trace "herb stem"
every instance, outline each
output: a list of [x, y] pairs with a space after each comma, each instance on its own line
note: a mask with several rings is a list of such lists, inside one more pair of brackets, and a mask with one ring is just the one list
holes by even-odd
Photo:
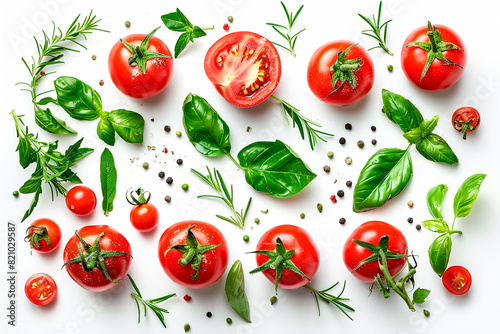
[[240, 165], [234, 158], [230, 153], [231, 152], [225, 152], [225, 153], [234, 164], [240, 169], [245, 170], [245, 168]]
[[379, 266], [384, 276], [386, 283], [405, 301], [410, 310], [414, 312], [416, 310], [404, 287], [404, 285], [407, 279], [413, 276], [416, 272], [414, 268], [410, 269], [409, 273], [402, 279], [396, 284], [393, 279], [388, 269], [387, 261], [385, 253], [383, 250], [379, 250], [379, 255], [381, 259], [381, 265], [379, 262]]

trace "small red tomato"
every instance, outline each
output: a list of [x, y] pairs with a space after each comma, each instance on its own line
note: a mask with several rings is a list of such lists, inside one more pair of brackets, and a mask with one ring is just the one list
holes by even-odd
[[157, 95], [166, 88], [171, 79], [173, 71], [173, 59], [167, 46], [158, 38], [151, 36], [159, 29], [157, 28], [148, 35], [142, 34], [133, 34], [125, 37], [116, 43], [111, 50], [108, 59], [108, 67], [112, 81], [121, 92], [131, 97], [140, 99], [147, 98]]
[[444, 286], [447, 290], [453, 294], [458, 295], [462, 295], [468, 292], [471, 286], [472, 282], [472, 278], [470, 272], [465, 268], [461, 266], [452, 266], [447, 269], [444, 273], [442, 277], [442, 282]]
[[66, 205], [70, 211], [77, 215], [82, 216], [88, 215], [92, 213], [96, 207], [97, 201], [96, 195], [92, 189], [86, 186], [81, 185], [77, 185], [69, 190], [66, 196]]
[[129, 217], [132, 224], [138, 231], [143, 232], [148, 232], [153, 230], [158, 225], [159, 219], [159, 213], [157, 209], [154, 205], [148, 202], [151, 196], [150, 191], [144, 191], [141, 187], [135, 191], [131, 191], [127, 192], [127, 201], [134, 206], [131, 210]]
[[49, 275], [44, 273], [36, 273], [28, 278], [25, 284], [24, 290], [27, 297], [33, 304], [41, 306], [46, 305], [52, 302], [55, 298], [57, 294], [57, 287], [56, 283], [53, 278]]
[[25, 241], [29, 242], [31, 248], [39, 252], [44, 253], [52, 252], [59, 246], [61, 238], [61, 231], [58, 225], [54, 221], [45, 218], [41, 218], [36, 220], [28, 227], [26, 236]]
[[461, 107], [454, 112], [452, 116], [452, 124], [456, 130], [463, 133], [463, 138], [465, 141], [467, 133], [475, 132], [475, 130], [479, 127], [480, 123], [480, 114], [475, 108], [471, 107]]
[[308, 65], [307, 74], [307, 80], [309, 87], [315, 96], [320, 100], [334, 106], [349, 106], [363, 99], [369, 92], [373, 86], [374, 76], [374, 68], [371, 58], [366, 50], [361, 46], [352, 42], [340, 40], [327, 43], [318, 48], [311, 57]]

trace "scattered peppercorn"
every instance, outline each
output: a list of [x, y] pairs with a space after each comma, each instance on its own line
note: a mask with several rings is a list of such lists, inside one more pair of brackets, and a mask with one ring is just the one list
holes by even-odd
[[46, 73], [43, 71], [41, 71], [40, 74], [40, 76], [44, 76]]
[[181, 135], [182, 135], [180, 131], [176, 131], [176, 135], [177, 137], [181, 137]]
[[352, 181], [348, 180], [347, 182], [346, 180], [346, 186], [348, 187], [352, 187]]
[[371, 141], [372, 145], [376, 145], [377, 144], [377, 140], [376, 139], [372, 139]]
[[259, 218], [255, 218], [255, 220], [254, 220], [256, 224], [259, 224], [260, 223], [260, 219]]
[[144, 162], [142, 165], [143, 168], [147, 170], [149, 167], [149, 163], [148, 162]]
[[426, 309], [424, 309], [423, 312], [425, 317], [429, 317], [430, 316], [430, 312]]
[[271, 306], [272, 305], [274, 305], [277, 301], [278, 300], [276, 296], [272, 296], [270, 299]]
[[339, 142], [342, 146], [343, 145], [346, 143], [346, 139], [343, 137], [342, 136], [339, 140]]
[[328, 151], [330, 152], [327, 152], [327, 157], [331, 159], [334, 157], [334, 153], [332, 151]]
[[352, 158], [350, 157], [346, 157], [345, 160], [346, 164], [348, 165], [352, 164]]
[[19, 191], [15, 190], [16, 191], [12, 191], [14, 192], [12, 193], [14, 197], [18, 197], [19, 195]]
[[165, 125], [164, 127], [164, 131], [168, 133], [169, 132], [171, 131], [171, 127], [169, 125]]
[[228, 22], [232, 23], [233, 21], [233, 17], [232, 16], [228, 16], [227, 18]]
[[167, 177], [166, 182], [168, 184], [172, 184], [173, 182], [173, 178], [171, 177]]
[[165, 176], [165, 172], [164, 171], [160, 171], [158, 174], [158, 177], [163, 179]]
[[232, 324], [232, 319], [228, 317], [229, 318], [226, 318], [227, 325], [228, 324]]
[[407, 205], [411, 208], [414, 206], [414, 202], [410, 200], [411, 201], [408, 201]]
[[416, 227], [417, 230], [421, 230], [421, 225], [419, 224], [417, 224]]
[[183, 189], [181, 190], [187, 191], [189, 189], [189, 185], [185, 183], [183, 184], [182, 184], [181, 188]]
[[350, 123], [346, 123], [345, 125], [345, 129], [348, 130], [352, 130], [352, 125]]
[[342, 198], [343, 196], [344, 198], [344, 191], [343, 190], [339, 190], [337, 193], [337, 196]]
[[153, 122], [156, 120], [153, 118], [152, 117], [150, 121]]
[[270, 211], [267, 209], [263, 210], [260, 211], [265, 214], [266, 214]]
[[104, 84], [104, 80], [100, 80], [99, 83], [100, 86], [103, 86]]
[[413, 219], [414, 218], [410, 217], [407, 219], [408, 223], [412, 224], [413, 223]]
[[364, 142], [361, 140], [360, 139], [357, 143], [357, 145], [359, 148], [363, 148], [364, 146]]
[[318, 211], [321, 213], [322, 213], [323, 207], [324, 206], [320, 203], [318, 203], [317, 206]]
[[329, 173], [331, 170], [330, 166], [326, 165], [323, 167], [323, 170], [327, 173]]
[[124, 25], [125, 23], [125, 27], [129, 28], [131, 25], [130, 21], [125, 21]]
[[213, 317], [212, 316], [212, 314], [210, 311], [206, 313], [206, 316], [209, 318]]
[[330, 200], [334, 203], [338, 202], [337, 201], [336, 196], [335, 195], [331, 195], [330, 198]]
[[303, 213], [301, 213], [300, 216], [301, 219], [304, 219], [305, 218], [305, 214]]
[[181, 159], [177, 159], [176, 162], [178, 165], [182, 165], [183, 164], [183, 160]]
[[244, 235], [243, 237], [243, 241], [248, 242], [250, 238], [249, 237], [248, 235]]
[[249, 126], [247, 126], [246, 132], [251, 132], [252, 128]]
[[339, 219], [339, 223], [343, 225], [344, 223], [345, 225], [346, 219], [343, 217]]
[[229, 28], [229, 24], [225, 23], [224, 22], [223, 29], [226, 31], [228, 31], [230, 27]]
[[371, 126], [371, 130], [374, 131], [376, 131], [376, 126]]
[[185, 325], [184, 323], [184, 331], [186, 332], [190, 330], [190, 326], [187, 322]]
[[92, 55], [91, 59], [92, 57], [92, 60], [96, 60], [97, 56], [96, 58], [96, 55]]
[[185, 294], [183, 298], [185, 301], [190, 301], [192, 299], [191, 296], [190, 296], [187, 294]]
[[167, 195], [168, 196], [164, 196], [166, 197], [164, 198], [167, 203], [170, 203], [171, 199], [171, 197]]
[[163, 148], [162, 152], [166, 154], [167, 152], [168, 154], [168, 150], [165, 146], [165, 148]]
[[392, 72], [393, 70], [393, 65], [388, 65], [387, 67], [388, 71]]

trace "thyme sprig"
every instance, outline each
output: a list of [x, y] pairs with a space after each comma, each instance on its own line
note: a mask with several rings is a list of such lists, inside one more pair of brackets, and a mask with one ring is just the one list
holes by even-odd
[[[369, 24], [371, 30], [363, 30], [362, 33], [367, 36], [371, 37], [378, 41], [378, 45], [373, 47], [367, 50], [369, 51], [376, 48], [380, 48], [392, 56], [394, 55], [388, 48], [386, 43], [388, 23], [392, 21], [392, 19], [385, 22], [381, 24], [381, 17], [382, 1], [380, 1], [379, 6], [377, 19], [373, 14], [373, 21], [366, 17], [361, 14], [358, 14], [365, 22]], [[381, 33], [383, 30], [383, 39]]]
[[341, 292], [336, 296], [335, 296], [327, 292], [329, 291], [337, 286], [340, 282], [337, 282], [333, 285], [323, 290], [318, 290], [314, 288], [309, 285], [305, 285], [304, 287], [312, 291], [314, 295], [317, 305], [318, 311], [319, 316], [320, 314], [320, 307], [318, 297], [324, 301], [335, 306], [345, 315], [351, 320], [353, 320], [349, 314], [345, 311], [348, 310], [354, 312], [355, 310], [350, 306], [344, 303], [343, 301], [349, 301], [349, 298], [342, 297], [343, 292], [344, 294], [345, 288], [346, 283], [345, 280]]
[[[304, 5], [301, 6], [295, 14], [294, 16], [292, 12], [289, 12], [283, 2], [280, 2], [285, 12], [287, 19], [288, 27], [280, 24], [272, 23], [266, 23], [269, 25], [285, 39], [288, 43], [288, 47], [282, 45], [272, 41], [272, 43], [288, 51], [295, 57], [294, 49], [298, 35], [305, 30], [305, 28], [296, 33], [292, 35], [292, 29], [295, 22]], [[284, 30], [285, 32], [280, 31]]]

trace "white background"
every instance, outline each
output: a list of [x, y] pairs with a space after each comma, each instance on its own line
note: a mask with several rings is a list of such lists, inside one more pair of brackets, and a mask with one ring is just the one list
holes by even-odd
[[[380, 333], [498, 332], [498, 291], [496, 279], [500, 273], [497, 263], [499, 166], [497, 115], [500, 80], [497, 14], [483, 1], [416, 1], [391, 0], [384, 2], [384, 20], [390, 19], [388, 45], [395, 55], [391, 57], [379, 49], [369, 51], [375, 65], [375, 84], [370, 94], [361, 102], [349, 108], [335, 108], [318, 101], [309, 90], [306, 81], [307, 63], [314, 50], [327, 41], [341, 38], [359, 42], [367, 49], [376, 42], [360, 34], [367, 26], [356, 14], [376, 14], [378, 1], [325, 1], [307, 2], [296, 24], [296, 29], [307, 28], [298, 38], [295, 58], [280, 48], [283, 73], [276, 95], [290, 102], [336, 136], [327, 143], [319, 143], [314, 153], [300, 137], [297, 130], [285, 125], [279, 105], [271, 99], [250, 110], [233, 108], [216, 92], [204, 74], [203, 61], [207, 49], [225, 33], [222, 28], [228, 15], [235, 17], [230, 31], [251, 30], [274, 41], [283, 42], [266, 22], [285, 23], [285, 16], [278, 1], [243, 1], [239, 0], [118, 2], [86, 1], [74, 5], [68, 1], [13, 1], [1, 15], [2, 106], [0, 112], [3, 141], [1, 170], [2, 180], [1, 268], [6, 271], [5, 236], [7, 220], [19, 221], [31, 200], [31, 196], [14, 197], [10, 194], [28, 179], [34, 167], [23, 170], [18, 163], [14, 124], [8, 113], [13, 109], [26, 116], [24, 120], [32, 132], [38, 132], [41, 140], [59, 140], [61, 151], [83, 136], [83, 146], [95, 148], [95, 152], [80, 162], [75, 169], [85, 184], [93, 188], [98, 196], [99, 205], [91, 217], [79, 218], [67, 211], [62, 196], [51, 200], [49, 187], [45, 187], [38, 206], [26, 222], [18, 226], [18, 328], [6, 327], [6, 283], [3, 274], [0, 283], [1, 325], [10, 333], [25, 333], [41, 327], [49, 333], [119, 332], [132, 333], [141, 331], [160, 332], [164, 329], [151, 311], [138, 326], [135, 303], [130, 296], [132, 288], [128, 282], [105, 293], [96, 294], [83, 290], [61, 269], [63, 247], [74, 231], [88, 224], [110, 224], [124, 234], [131, 243], [134, 257], [130, 271], [146, 299], [174, 292], [179, 296], [161, 304], [172, 312], [165, 317], [169, 332], [180, 333], [185, 322], [191, 323], [191, 333], [268, 333], [284, 330], [291, 332]], [[162, 271], [157, 258], [157, 241], [167, 226], [184, 219], [198, 219], [213, 223], [226, 235], [230, 248], [230, 264], [240, 258], [247, 274], [255, 265], [254, 256], [244, 253], [253, 250], [260, 236], [270, 227], [284, 223], [299, 224], [311, 233], [321, 252], [321, 266], [311, 285], [323, 289], [337, 281], [348, 281], [345, 294], [356, 311], [351, 322], [335, 308], [320, 302], [323, 312], [318, 316], [313, 296], [307, 290], [279, 291], [277, 305], [268, 304], [275, 287], [260, 274], [245, 276], [253, 323], [248, 325], [231, 310], [224, 293], [224, 278], [211, 287], [196, 291], [183, 288], [173, 283]], [[21, 58], [36, 54], [32, 35], [42, 38], [41, 29], [52, 31], [51, 20], [64, 30], [77, 14], [87, 15], [91, 9], [102, 20], [99, 25], [111, 33], [95, 32], [85, 42], [88, 50], [64, 55], [65, 65], [53, 68], [58, 73], [43, 79], [39, 91], [52, 88], [52, 82], [59, 75], [75, 76], [89, 84], [101, 94], [105, 110], [125, 108], [140, 112], [146, 121], [143, 145], [126, 144], [119, 137], [112, 149], [118, 171], [118, 184], [115, 208], [107, 219], [100, 208], [99, 156], [106, 145], [96, 137], [97, 120], [89, 122], [74, 120], [56, 107], [51, 109], [79, 132], [77, 136], [54, 136], [35, 126], [29, 94], [21, 91], [15, 82], [30, 80]], [[283, 140], [293, 148], [318, 176], [303, 192], [289, 199], [275, 199], [255, 191], [245, 183], [243, 171], [237, 171], [226, 157], [208, 158], [196, 152], [185, 135], [177, 139], [175, 131], [182, 131], [182, 102], [189, 92], [205, 97], [230, 126], [233, 155], [246, 145], [257, 140]], [[352, 189], [345, 186], [347, 179], [355, 182], [366, 160], [378, 149], [388, 147], [407, 147], [401, 131], [380, 112], [382, 87], [411, 99], [427, 119], [437, 114], [441, 117], [436, 132], [445, 138], [460, 159], [458, 166], [441, 165], [424, 160], [412, 147], [414, 175], [403, 193], [379, 209], [359, 214], [352, 213]], [[369, 284], [359, 282], [344, 268], [341, 255], [343, 243], [356, 226], [373, 218], [389, 222], [404, 231], [412, 251], [418, 255], [417, 285], [432, 290], [427, 302], [413, 314], [396, 295], [385, 301], [379, 293], [368, 294]], [[156, 98], [139, 101], [124, 96], [114, 87], [107, 70], [107, 56], [112, 45], [120, 38], [132, 33], [148, 33], [157, 26], [163, 26], [156, 34], [173, 50], [179, 34], [166, 29], [160, 19], [160, 15], [173, 11], [180, 8], [193, 23], [201, 26], [215, 24], [215, 29], [189, 46], [175, 62], [174, 74], [168, 89]], [[428, 189], [442, 182], [450, 187], [444, 206], [445, 217], [451, 224], [453, 195], [465, 178], [479, 172], [488, 174], [471, 215], [457, 221], [456, 227], [464, 232], [463, 236], [454, 235], [450, 265], [460, 264], [468, 268], [473, 275], [473, 285], [468, 295], [457, 297], [447, 293], [428, 263], [427, 248], [437, 235], [426, 230], [417, 231], [414, 225], [430, 217], [424, 199]], [[405, 77], [400, 66], [400, 50], [406, 36], [415, 28], [426, 24], [427, 20], [452, 27], [463, 37], [469, 53], [469, 61], [462, 79], [452, 88], [440, 93], [427, 93], [413, 86]], [[216, 218], [215, 214], [229, 214], [223, 203], [195, 197], [212, 192], [189, 172], [192, 167], [204, 172], [206, 164], [222, 171], [228, 184], [234, 184], [237, 207], [243, 207], [250, 196], [253, 200], [244, 231]], [[159, 227], [149, 235], [140, 234], [128, 222], [130, 207], [124, 196], [127, 188], [140, 186], [149, 190], [161, 216]], [[33, 254], [22, 240], [25, 229], [32, 220], [43, 217], [51, 218], [61, 226], [63, 234], [62, 246], [50, 255]], [[59, 291], [56, 301], [47, 307], [35, 307], [25, 298], [22, 288], [26, 279], [35, 272], [47, 272], [56, 279]], [[465, 141], [451, 126], [451, 116], [456, 107], [472, 105], [482, 113], [480, 129]], [[161, 169], [175, 180], [171, 187], [156, 176]], [[331, 203], [329, 197], [341, 189], [347, 194], [336, 203]], [[287, 7], [295, 12], [302, 2], [287, 0]], [[321, 170], [326, 163], [333, 169], [328, 175]], [[188, 304], [181, 298], [186, 292], [193, 297]], [[182, 182], [191, 185], [188, 192], [181, 191]], [[343, 147], [337, 142], [342, 135], [348, 140]], [[343, 128], [347, 121], [354, 125], [351, 132]], [[343, 162], [350, 155], [354, 162], [349, 167]], [[323, 214], [316, 211], [317, 202], [323, 203]], [[249, 244], [241, 241], [244, 234], [251, 236]], [[168, 134], [162, 130], [167, 123], [173, 130]], [[325, 154], [331, 150], [336, 154], [331, 161]], [[432, 316], [425, 318], [422, 311], [425, 306]], [[356, 146], [359, 139], [366, 143], [362, 150]], [[169, 205], [162, 199], [166, 195], [173, 197]], [[142, 162], [149, 162], [149, 170], [142, 170]], [[225, 317], [233, 318], [233, 325], [226, 325]], [[181, 167], [174, 162], [177, 158], [185, 159]], [[395, 65], [392, 74], [385, 68], [390, 64]], [[157, 151], [147, 151], [147, 145], [156, 146]], [[342, 226], [338, 222], [342, 216], [348, 221]], [[370, 144], [372, 137], [379, 141], [375, 147]], [[406, 205], [409, 200], [416, 202], [412, 209]], [[413, 226], [407, 223], [407, 217], [414, 217]], [[214, 314], [210, 319], [204, 315], [208, 310]], [[123, 27], [126, 20], [131, 22], [131, 28]], [[260, 217], [259, 226], [252, 221]], [[166, 146], [169, 154], [160, 152]]]

